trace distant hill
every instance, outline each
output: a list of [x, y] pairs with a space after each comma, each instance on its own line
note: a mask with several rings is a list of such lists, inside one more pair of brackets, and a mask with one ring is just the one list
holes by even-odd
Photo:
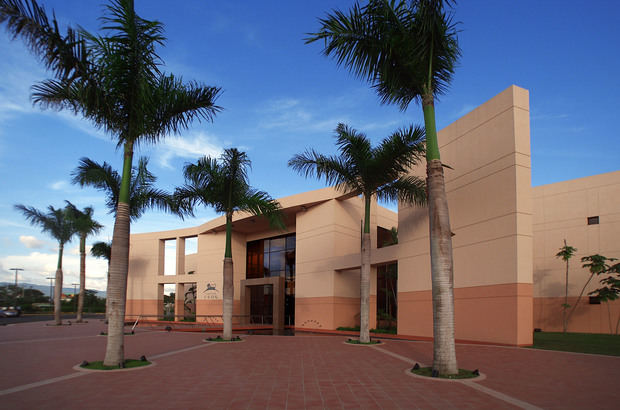
[[[29, 288], [35, 289], [40, 291], [49, 297], [50, 295], [50, 289], [49, 285], [40, 285], [29, 283], [23, 282], [25, 283], [19, 283], [18, 286], [28, 289]], [[74, 287], [63, 287], [62, 293], [67, 294], [74, 294]], [[102, 298], [106, 298], [106, 292], [93, 289], [98, 297]], [[14, 282], [0, 282], [0, 286], [14, 285]], [[79, 293], [79, 287], [78, 290]]]

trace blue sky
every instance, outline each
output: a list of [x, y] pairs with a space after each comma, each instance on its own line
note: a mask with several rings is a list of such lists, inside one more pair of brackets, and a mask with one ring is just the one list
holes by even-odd
[[[237, 147], [247, 152], [254, 165], [250, 177], [252, 185], [279, 197], [323, 187], [322, 182], [303, 179], [285, 165], [292, 155], [310, 147], [326, 153], [334, 152], [333, 130], [340, 121], [368, 134], [376, 143], [400, 126], [423, 123], [419, 106], [413, 105], [404, 113], [394, 106], [382, 106], [368, 85], [320, 54], [321, 44], [304, 45], [305, 34], [319, 29], [317, 19], [333, 8], [348, 9], [354, 1], [182, 1], [136, 0], [136, 11], [143, 17], [164, 22], [167, 45], [158, 50], [165, 63], [164, 70], [191, 80], [222, 87], [223, 93], [218, 102], [224, 109], [212, 123], [195, 123], [181, 135], [170, 136], [156, 146], [140, 146], [134, 158], [146, 154], [162, 188], [170, 190], [182, 183], [182, 165], [203, 155], [217, 155], [226, 147]], [[460, 2], [455, 9], [455, 19], [461, 22], [459, 40], [464, 53], [448, 93], [435, 105], [440, 129], [513, 84], [530, 89], [532, 181], [535, 186], [619, 169], [620, 138], [613, 124], [618, 117], [620, 8], [616, 2], [539, 1], [489, 0]], [[121, 168], [121, 156], [113, 139], [69, 112], [43, 111], [29, 102], [29, 86], [49, 76], [18, 38], [14, 41], [0, 28], [0, 226], [0, 281], [15, 279], [11, 268], [24, 268], [19, 281], [47, 284], [45, 278], [56, 270], [56, 244], [36, 227], [31, 227], [13, 207], [16, 202], [45, 209], [49, 204], [60, 208], [66, 199], [81, 207], [94, 206], [96, 219], [106, 228], [91, 241], [111, 239], [113, 223], [100, 192], [70, 185], [70, 174], [83, 156]], [[79, 24], [91, 32], [98, 31], [103, 2], [78, 0], [41, 1], [50, 12], [53, 8], [61, 24]], [[134, 233], [197, 225], [217, 215], [211, 209], [198, 210], [196, 219], [182, 220], [152, 210], [131, 226]], [[105, 261], [87, 259], [87, 288], [105, 289]], [[78, 281], [77, 240], [67, 246], [64, 267], [66, 285]]]

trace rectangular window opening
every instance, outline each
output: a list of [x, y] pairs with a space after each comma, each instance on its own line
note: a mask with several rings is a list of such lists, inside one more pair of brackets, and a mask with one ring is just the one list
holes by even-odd
[[594, 225], [599, 224], [599, 216], [592, 216], [587, 218], [587, 224], [590, 225]]

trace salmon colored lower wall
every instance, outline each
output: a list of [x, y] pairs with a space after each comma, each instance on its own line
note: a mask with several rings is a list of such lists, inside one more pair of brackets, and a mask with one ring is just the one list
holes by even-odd
[[[595, 333], [614, 333], [620, 317], [620, 300], [609, 302], [602, 302], [599, 304], [589, 304], [589, 296], [584, 296], [581, 300], [569, 320], [568, 327], [568, 332]], [[559, 332], [563, 330], [562, 321], [562, 306], [564, 303], [564, 297], [545, 297], [543, 298], [534, 298], [534, 327], [542, 329], [544, 331]], [[569, 297], [567, 303], [574, 307], [578, 297]], [[567, 309], [570, 313], [571, 308]]]
[[[463, 340], [512, 345], [528, 345], [532, 343], [533, 316], [532, 295], [532, 284], [502, 284], [500, 285], [480, 286], [455, 289], [455, 305], [456, 339]], [[432, 306], [432, 292], [428, 291], [404, 292], [398, 292], [398, 334], [414, 336], [433, 337]]]
[[[196, 307], [197, 321], [201, 322], [204, 321], [208, 321], [218, 323], [222, 321], [223, 308], [221, 299], [206, 300], [202, 299], [198, 299], [196, 302]], [[233, 300], [233, 316], [240, 315], [240, 300]], [[233, 317], [233, 324], [237, 324], [241, 322], [241, 318]], [[216, 317], [209, 317], [211, 318], [200, 317], [202, 315], [211, 315]]]
[[[336, 297], [314, 297], [304, 298], [296, 297], [295, 314], [295, 326], [300, 328], [309, 329], [322, 329], [333, 330], [341, 326], [346, 327], [360, 326], [360, 298]], [[376, 296], [371, 295], [370, 300], [370, 310], [369, 325], [371, 329], [376, 326]]]
[[155, 319], [156, 316], [158, 316], [158, 300], [138, 299], [134, 300], [128, 299], [126, 302], [126, 316], [128, 317], [141, 315], [144, 316], [153, 316], [147, 319]]

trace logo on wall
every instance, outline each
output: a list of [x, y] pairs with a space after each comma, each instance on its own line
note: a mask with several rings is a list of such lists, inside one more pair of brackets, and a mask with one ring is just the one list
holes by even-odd
[[207, 294], [206, 295], [206, 299], [218, 299], [219, 297], [219, 292], [216, 287], [216, 284], [213, 282], [209, 282], [208, 281], [206, 289], [202, 292]]

